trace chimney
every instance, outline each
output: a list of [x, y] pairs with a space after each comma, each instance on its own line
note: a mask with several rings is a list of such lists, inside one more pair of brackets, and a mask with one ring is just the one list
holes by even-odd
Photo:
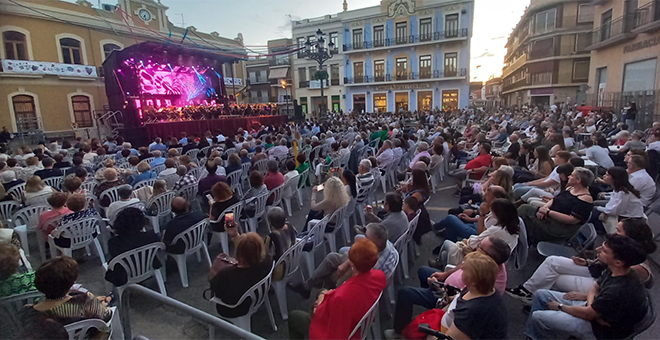
[[344, 0], [343, 5], [343, 10], [344, 12], [348, 10], [348, 5], [347, 0]]

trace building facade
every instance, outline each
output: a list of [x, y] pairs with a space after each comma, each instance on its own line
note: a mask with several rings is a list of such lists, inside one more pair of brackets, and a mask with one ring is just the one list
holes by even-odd
[[[343, 84], [344, 71], [342, 51], [340, 47], [343, 42], [342, 27], [342, 17], [345, 12], [332, 15], [327, 15], [323, 17], [306, 19], [292, 22], [292, 30], [293, 42], [301, 49], [305, 48], [305, 41], [315, 42], [317, 30], [321, 30], [325, 35], [326, 43], [333, 42], [335, 47], [333, 51], [333, 58], [324, 63], [322, 68], [328, 75], [328, 79], [323, 82], [326, 110], [336, 112], [345, 111], [345, 94]], [[292, 71], [293, 75], [293, 83], [295, 87], [295, 97], [302, 110], [303, 114], [314, 115], [321, 111], [323, 100], [321, 96], [321, 81], [316, 79], [316, 75], [319, 70], [318, 62], [306, 59], [303, 50], [292, 55], [293, 61]]]
[[486, 103], [485, 107], [487, 111], [491, 111], [496, 110], [502, 106], [501, 92], [502, 90], [501, 77], [493, 78], [485, 82], [485, 97]]
[[391, 112], [404, 110], [456, 109], [468, 106], [469, 94], [470, 41], [472, 32], [474, 1], [438, 0], [382, 0], [379, 6], [344, 12], [342, 18], [344, 84], [346, 95], [346, 110], [360, 112]]
[[288, 104], [289, 110], [293, 110], [293, 103], [291, 98], [294, 91], [291, 75], [291, 57], [289, 54], [273, 55], [277, 53], [293, 49], [292, 40], [284, 38], [275, 40], [268, 41], [268, 54], [272, 56], [254, 59], [250, 59], [245, 62], [246, 72], [247, 93], [249, 98], [249, 103], [256, 104], [276, 104], [281, 108], [286, 108]]
[[555, 103], [573, 103], [585, 101], [590, 65], [590, 53], [588, 48], [591, 43], [594, 17], [594, 7], [589, 0], [532, 0], [530, 5], [508, 39], [502, 78], [502, 94], [505, 105], [520, 107], [526, 105], [547, 107]]
[[660, 67], [658, 60], [660, 53], [660, 0], [642, 0], [610, 1], [600, 0], [594, 1], [595, 25], [592, 33], [591, 60], [589, 75], [590, 97], [589, 104], [612, 108], [616, 113], [628, 102], [635, 102], [641, 115], [637, 118], [645, 126], [649, 126], [660, 114], [660, 97], [659, 93], [660, 79]]
[[[0, 0], [0, 56], [2, 68], [0, 72], [0, 126], [5, 126], [12, 132], [44, 131], [53, 135], [70, 135], [74, 132], [86, 137], [98, 135], [97, 114], [103, 113], [107, 104], [102, 63], [112, 51], [145, 41], [171, 42], [176, 43], [186, 40], [184, 45], [236, 54], [245, 54], [241, 36], [235, 39], [221, 38], [217, 32], [208, 34], [197, 31], [194, 26], [183, 28], [172, 26], [167, 17], [167, 7], [159, 1], [145, 0], [119, 0], [118, 5], [104, 5], [100, 8], [95, 7], [89, 2], [81, 0], [74, 3], [52, 0], [32, 0], [14, 1]], [[243, 64], [224, 64], [225, 85], [231, 96], [231, 88], [243, 88]]]

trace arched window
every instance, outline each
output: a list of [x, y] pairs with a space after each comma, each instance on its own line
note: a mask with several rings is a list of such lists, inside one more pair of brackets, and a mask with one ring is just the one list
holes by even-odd
[[84, 95], [77, 95], [72, 97], [71, 98], [73, 111], [75, 122], [79, 128], [93, 127], [92, 113], [91, 109], [91, 105], [89, 97]]
[[3, 37], [5, 52], [6, 59], [21, 60], [28, 60], [27, 43], [27, 39], [25, 34], [15, 31], [3, 31]]
[[105, 58], [104, 59], [108, 58], [108, 57], [112, 51], [116, 50], [120, 50], [123, 49], [119, 46], [115, 44], [111, 43], [107, 43], [103, 45], [103, 50]]
[[39, 126], [36, 109], [34, 97], [27, 95], [17, 95], [12, 97], [12, 101], [16, 123], [17, 128], [18, 132], [34, 130], [38, 130]]
[[67, 64], [83, 64], [82, 53], [81, 42], [75, 39], [71, 38], [61, 38], [60, 41], [61, 50], [62, 54], [63, 62]]

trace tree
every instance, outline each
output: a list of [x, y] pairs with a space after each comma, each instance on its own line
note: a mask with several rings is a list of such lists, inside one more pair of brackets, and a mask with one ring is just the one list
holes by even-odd
[[321, 70], [314, 73], [314, 79], [317, 80], [325, 80], [329, 78], [327, 71], [323, 70]]

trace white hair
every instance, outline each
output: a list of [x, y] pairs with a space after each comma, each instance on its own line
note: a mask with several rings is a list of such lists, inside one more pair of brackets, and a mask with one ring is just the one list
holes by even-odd
[[372, 167], [371, 161], [367, 159], [362, 159], [359, 164], [360, 167], [363, 167], [368, 173], [371, 169], [371, 165]]

